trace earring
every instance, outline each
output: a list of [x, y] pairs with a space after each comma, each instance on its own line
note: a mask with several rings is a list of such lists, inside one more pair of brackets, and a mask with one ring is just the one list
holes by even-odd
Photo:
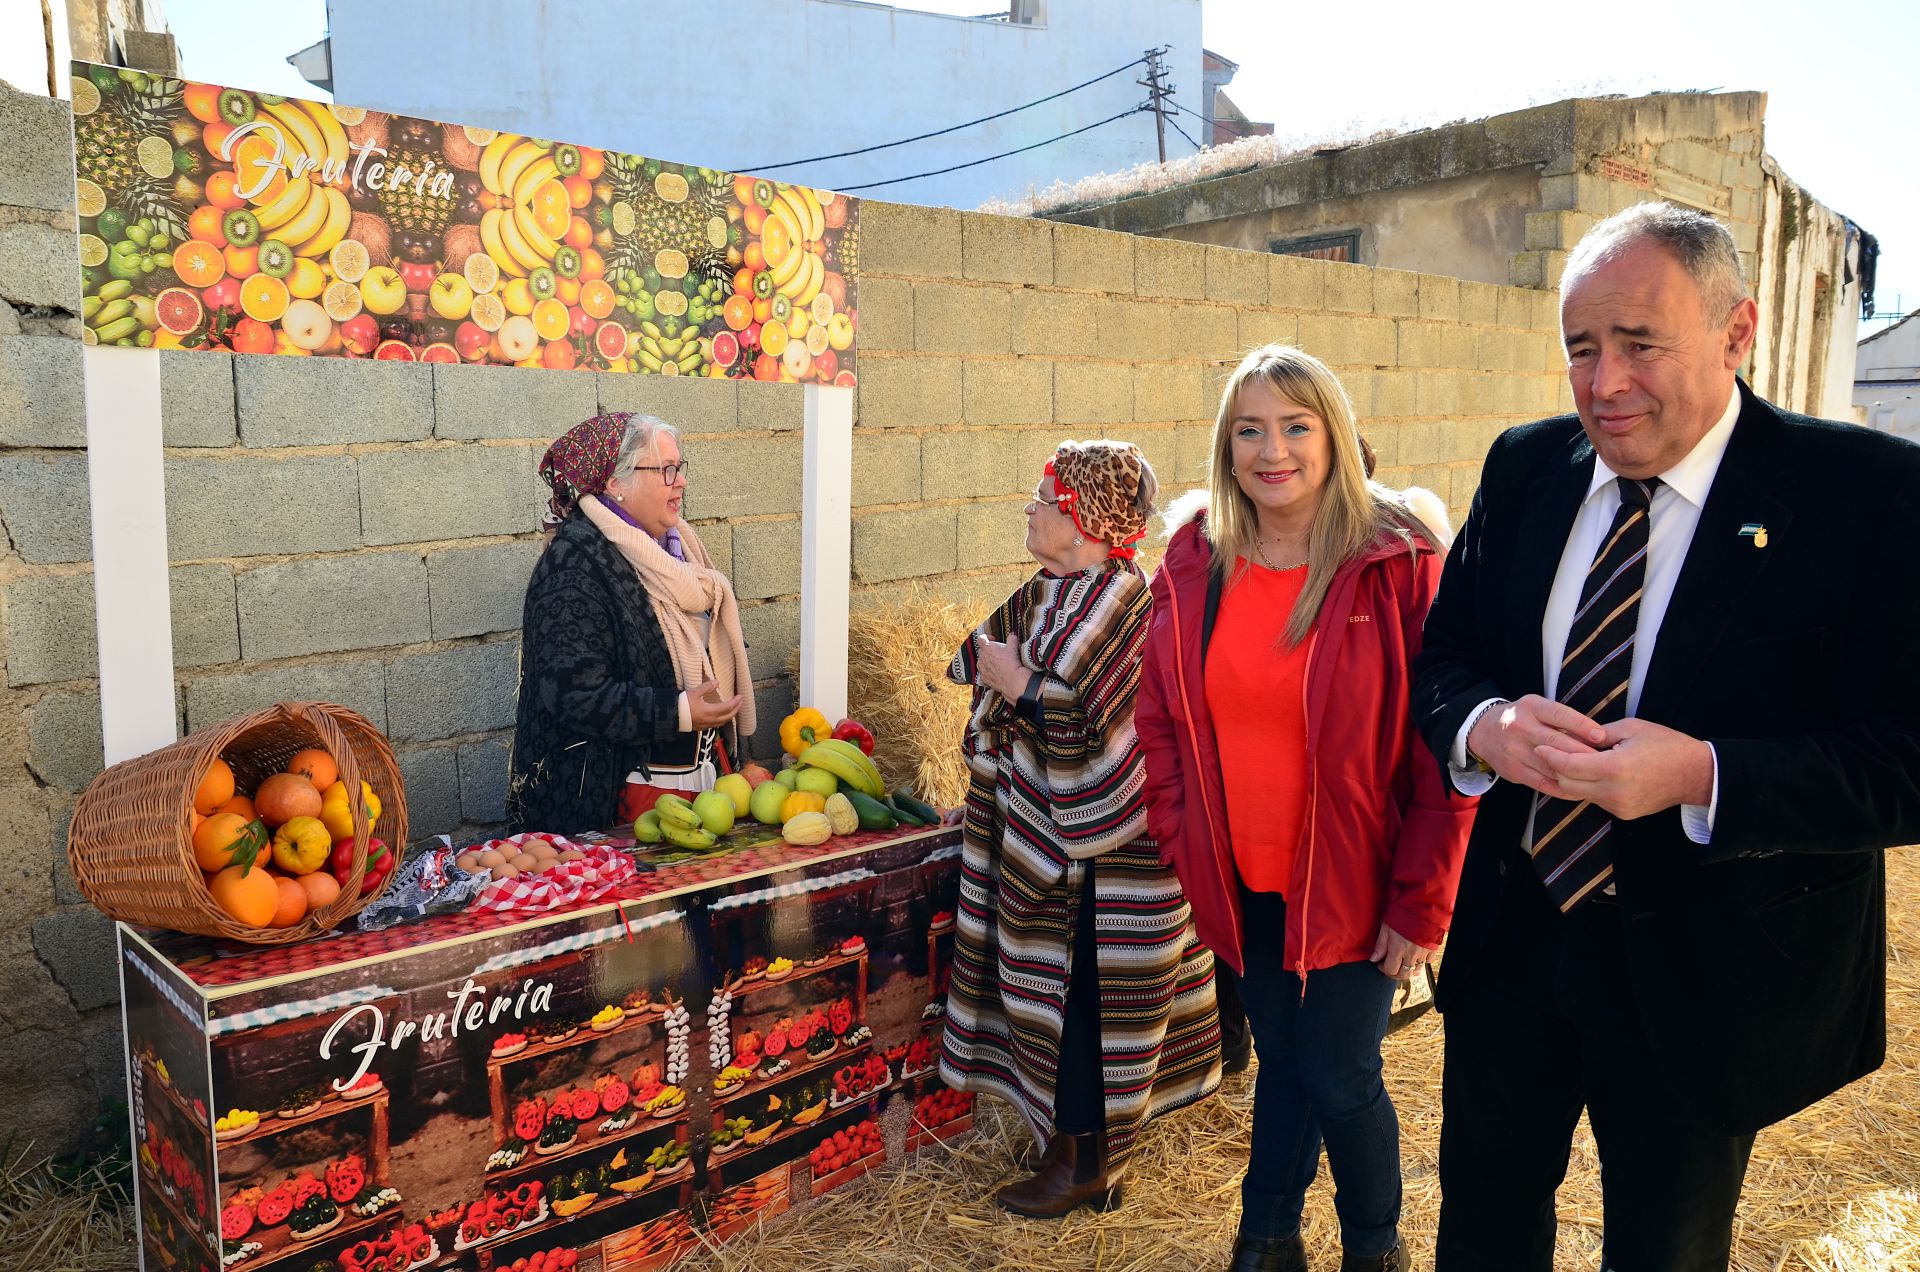
[[615, 493], [609, 492], [616, 503], [623, 503], [624, 501], [623, 497]]
[[1237, 467], [1230, 466], [1230, 475], [1237, 476]]
[[1078, 547], [1085, 546], [1085, 539], [1077, 534], [1073, 540], [1073, 546], [1077, 548]]

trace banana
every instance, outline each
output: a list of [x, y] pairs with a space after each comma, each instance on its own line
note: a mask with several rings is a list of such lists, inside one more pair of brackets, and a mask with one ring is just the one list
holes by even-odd
[[703, 824], [689, 801], [677, 795], [662, 794], [652, 810], [660, 814], [660, 822], [663, 832], [671, 825], [686, 829], [698, 829]]
[[[284, 136], [285, 148], [282, 159], [288, 174], [317, 167], [325, 156], [326, 147], [317, 126], [310, 116], [289, 101], [273, 102], [261, 101], [260, 106], [279, 127]], [[295, 151], [305, 155], [310, 163], [301, 165]]]
[[500, 178], [500, 171], [503, 160], [523, 138], [517, 135], [505, 132], [496, 135], [484, 148], [478, 166], [478, 173], [486, 190], [497, 195], [506, 193], [506, 188]]
[[513, 211], [513, 223], [528, 246], [538, 258], [538, 264], [549, 264], [557, 253], [559, 244], [542, 231], [534, 219], [531, 211], [525, 203], [516, 202]]
[[502, 218], [497, 222], [500, 236], [517, 266], [513, 273], [524, 276], [545, 263], [525, 241], [521, 233], [515, 216], [503, 213]]
[[109, 324], [102, 324], [92, 329], [98, 341], [110, 343], [133, 336], [141, 328], [138, 318], [129, 314]]
[[825, 234], [824, 212], [820, 201], [814, 191], [807, 187], [797, 187], [808, 214], [808, 240], [821, 240]]
[[804, 244], [806, 237], [803, 211], [797, 197], [789, 191], [777, 196], [770, 208], [770, 213], [779, 219], [792, 237], [796, 250]]
[[636, 840], [643, 843], [658, 843], [664, 838], [658, 814], [649, 810], [636, 820], [633, 826], [633, 830]]
[[349, 155], [350, 145], [343, 128], [326, 104], [301, 99], [299, 104], [315, 122], [325, 147], [325, 156], [315, 155], [315, 159], [321, 159], [323, 163], [322, 171], [344, 172]]
[[297, 253], [304, 253], [308, 242], [316, 238], [325, 225], [330, 211], [330, 205], [326, 197], [313, 197], [308, 199], [297, 215], [292, 218], [282, 226], [277, 236]]
[[662, 359], [643, 347], [635, 355], [641, 365], [649, 371], [655, 373], [660, 373], [664, 365]]
[[798, 764], [823, 769], [863, 794], [875, 797], [884, 794], [885, 788], [876, 766], [854, 744], [825, 739], [808, 746], [798, 758]]
[[305, 207], [313, 192], [313, 184], [307, 177], [303, 176], [288, 181], [283, 192], [268, 204], [255, 210], [254, 214], [262, 231], [269, 233], [293, 220]]
[[772, 280], [776, 288], [784, 288], [793, 281], [804, 264], [803, 258], [808, 254], [801, 243], [795, 242], [791, 251], [772, 272]]
[[319, 191], [329, 208], [327, 219], [321, 230], [303, 247], [296, 247], [296, 254], [309, 257], [323, 257], [344, 238], [351, 224], [351, 206], [345, 194], [336, 188], [324, 187]]
[[660, 831], [663, 838], [668, 842], [683, 848], [698, 850], [712, 849], [717, 842], [717, 837], [709, 831], [697, 826], [689, 828], [670, 821], [663, 817], [660, 823]]
[[489, 256], [511, 277], [523, 277], [527, 272], [508, 249], [504, 241], [502, 226], [509, 216], [504, 210], [495, 208], [484, 211], [480, 226], [480, 230], [483, 246]]
[[661, 328], [651, 320], [643, 320], [640, 324], [640, 330], [643, 335], [659, 339], [664, 338], [664, 334]]
[[558, 178], [557, 166], [549, 154], [539, 153], [533, 162], [523, 169], [514, 183], [512, 196], [516, 205], [525, 205], [529, 203], [534, 192], [544, 181]]
[[825, 271], [821, 258], [809, 250], [804, 252], [807, 259], [807, 267], [804, 284], [792, 298], [796, 308], [806, 308], [820, 292], [824, 282]]
[[496, 193], [509, 194], [517, 188], [518, 178], [531, 165], [546, 154], [532, 143], [524, 141], [514, 148], [500, 165], [498, 175], [501, 187]]
[[123, 298], [111, 301], [101, 306], [89, 320], [90, 325], [101, 327], [133, 313], [132, 300]]

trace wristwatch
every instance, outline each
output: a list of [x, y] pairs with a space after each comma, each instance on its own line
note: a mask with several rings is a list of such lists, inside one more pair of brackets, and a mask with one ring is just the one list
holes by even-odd
[[1492, 766], [1472, 751], [1470, 740], [1471, 734], [1483, 716], [1490, 711], [1510, 704], [1510, 700], [1496, 698], [1482, 705], [1470, 718], [1462, 737], [1463, 749], [1468, 760], [1472, 762], [1474, 768], [1483, 773], [1493, 773]]

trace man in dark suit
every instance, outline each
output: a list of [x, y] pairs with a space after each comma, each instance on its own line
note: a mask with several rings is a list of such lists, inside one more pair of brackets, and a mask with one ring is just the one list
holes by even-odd
[[1736, 380], [1758, 326], [1730, 234], [1710, 216], [1651, 202], [1601, 222], [1571, 254], [1562, 286], [1562, 324], [1577, 414], [1517, 427], [1495, 442], [1427, 623], [1413, 703], [1419, 728], [1462, 792], [1482, 795], [1437, 996], [1446, 1029], [1438, 1272], [1549, 1272], [1555, 1238], [1554, 1199], [1580, 1113], [1587, 1112], [1602, 1159], [1606, 1266], [1614, 1272], [1690, 1272], [1727, 1266], [1733, 1217], [1755, 1132], [1879, 1066], [1884, 1054], [1884, 872], [1880, 849], [1920, 840], [1920, 577], [1910, 510], [1920, 489], [1920, 448], [1871, 431], [1778, 412]]

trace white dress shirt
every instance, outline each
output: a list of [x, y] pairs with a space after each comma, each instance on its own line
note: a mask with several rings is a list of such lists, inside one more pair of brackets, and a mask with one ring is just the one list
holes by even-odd
[[[1661, 475], [1650, 506], [1649, 544], [1629, 678], [1626, 715], [1634, 717], [1660, 628], [1705, 503], [1739, 415], [1740, 398], [1737, 384], [1724, 414], [1687, 455]], [[1590, 485], [1569, 533], [1541, 622], [1545, 696], [1553, 699], [1571, 625], [1585, 578], [1621, 504], [1616, 473], [1596, 454]], [[1456, 737], [1449, 759], [1450, 776], [1457, 790], [1477, 796], [1492, 786], [1496, 776], [1482, 771], [1468, 759], [1466, 736], [1491, 698], [1471, 712]], [[1680, 806], [1683, 830], [1695, 843], [1710, 843], [1718, 792], [1717, 755], [1710, 804]], [[1532, 844], [1531, 815], [1524, 842]]]

